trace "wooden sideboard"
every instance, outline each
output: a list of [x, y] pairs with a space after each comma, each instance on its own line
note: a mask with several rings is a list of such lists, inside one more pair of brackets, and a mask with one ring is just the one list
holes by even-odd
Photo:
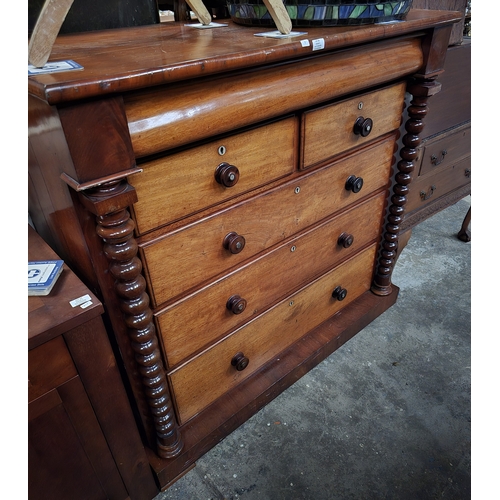
[[[97, 298], [65, 264], [61, 275], [48, 296], [28, 296], [28, 492], [30, 500], [60, 500], [65, 499], [80, 500], [123, 499], [134, 498], [148, 500], [157, 492], [156, 486], [115, 358], [101, 316], [104, 307]], [[28, 226], [28, 260], [53, 260], [59, 258], [32, 227]]]
[[[429, 98], [438, 93], [451, 29], [461, 13], [412, 10], [406, 21], [361, 27], [311, 28], [306, 35], [281, 39], [255, 36], [265, 30], [238, 26], [229, 21], [226, 28], [198, 29], [178, 23], [60, 36], [56, 42], [50, 60], [73, 59], [84, 70], [29, 77], [29, 210], [35, 226], [103, 302], [111, 336], [116, 340], [141, 435], [159, 487], [164, 490], [203, 454], [394, 303], [399, 289], [390, 281], [397, 254], [399, 234]], [[406, 123], [401, 126], [406, 91], [412, 95]]]

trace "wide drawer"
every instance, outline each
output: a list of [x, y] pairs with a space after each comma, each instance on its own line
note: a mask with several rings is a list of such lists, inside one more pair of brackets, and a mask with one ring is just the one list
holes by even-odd
[[136, 189], [139, 201], [134, 205], [134, 216], [138, 232], [143, 233], [160, 226], [187, 216], [268, 183], [293, 172], [296, 168], [296, 143], [298, 135], [298, 120], [295, 116], [286, 119], [202, 145], [142, 164], [143, 172], [130, 176], [129, 181]]
[[303, 114], [302, 121], [301, 168], [307, 168], [325, 161], [342, 152], [358, 146], [399, 128], [401, 121], [405, 91], [405, 84], [401, 83], [379, 90], [364, 94], [333, 104], [314, 109]]
[[433, 202], [442, 196], [447, 194], [458, 188], [470, 183], [471, 169], [471, 158], [470, 156], [461, 160], [455, 164], [450, 165], [434, 173], [419, 177], [410, 183], [410, 190], [406, 207], [406, 212], [409, 213], [415, 210], [423, 207]]
[[[376, 252], [376, 244], [364, 251], [279, 303], [267, 312], [259, 316], [186, 364], [168, 374], [171, 385], [180, 423], [184, 423], [223, 394], [254, 373], [275, 356], [358, 297], [370, 288]], [[348, 293], [342, 301], [333, 296], [338, 286]], [[240, 372], [234, 365], [239, 353], [249, 361], [245, 368], [246, 360], [239, 357], [239, 368], [245, 367]]]
[[[140, 247], [154, 307], [172, 299], [189, 290], [210, 280], [291, 236], [376, 191], [388, 185], [394, 147], [394, 135], [338, 162], [305, 174], [299, 178], [292, 180], [223, 211], [214, 214], [179, 230], [147, 243], [141, 243]], [[346, 182], [353, 179], [362, 180], [362, 186], [359, 192], [346, 189]]]
[[175, 366], [233, 329], [257, 315], [283, 297], [291, 293], [311, 280], [376, 240], [379, 235], [386, 193], [384, 191], [337, 216], [326, 221], [279, 246], [248, 264], [201, 289], [187, 298], [157, 313], [156, 318], [168, 366]]
[[435, 171], [441, 168], [445, 168], [463, 158], [471, 155], [471, 129], [470, 124], [464, 128], [452, 133], [426, 142], [423, 146], [418, 156], [421, 161], [419, 175], [424, 175]]
[[61, 385], [77, 375], [77, 372], [70, 354], [62, 337], [57, 337], [28, 352], [28, 394], [29, 402], [43, 395], [49, 391]]

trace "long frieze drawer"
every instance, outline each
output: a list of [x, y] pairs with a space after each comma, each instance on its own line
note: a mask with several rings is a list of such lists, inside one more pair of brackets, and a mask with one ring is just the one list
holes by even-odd
[[455, 163], [466, 156], [470, 155], [471, 149], [471, 129], [470, 124], [453, 133], [435, 140], [427, 141], [420, 152], [419, 157], [421, 164], [419, 175], [423, 175], [435, 171], [439, 168], [445, 168], [451, 164]]
[[134, 216], [139, 234], [187, 216], [290, 174], [296, 169], [297, 155], [298, 120], [295, 116], [286, 119], [231, 136], [142, 164], [143, 172], [130, 176], [129, 181], [136, 189], [139, 201], [134, 205]]
[[376, 244], [364, 251], [284, 300], [262, 315], [256, 318], [186, 364], [168, 374], [171, 384], [180, 422], [184, 423], [219, 397], [256, 371], [278, 354], [361, 295], [370, 288], [376, 251]]
[[153, 306], [157, 307], [187, 291], [208, 281], [325, 218], [388, 185], [394, 147], [394, 135], [339, 161], [314, 171], [310, 171], [299, 177], [229, 208], [202, 219], [188, 226], [140, 244], [140, 249], [150, 290]]
[[375, 196], [301, 234], [221, 279], [203, 288], [187, 298], [157, 313], [156, 318], [168, 366], [173, 367], [208, 345], [258, 314], [277, 301], [344, 260], [376, 240], [379, 235], [386, 192], [382, 191]]
[[376, 42], [286, 64], [211, 78], [191, 80], [124, 94], [123, 98], [132, 145], [136, 157], [140, 158], [221, 134], [255, 123], [291, 113], [379, 85], [413, 74], [422, 67], [423, 59], [421, 36]]
[[362, 95], [304, 113], [302, 119], [301, 168], [307, 168], [327, 160], [344, 151], [358, 146], [399, 128], [401, 121], [406, 83], [402, 83]]
[[419, 177], [411, 182], [406, 208], [407, 213], [431, 203], [446, 194], [471, 182], [471, 157], [469, 156], [452, 165], [440, 170], [433, 174]]

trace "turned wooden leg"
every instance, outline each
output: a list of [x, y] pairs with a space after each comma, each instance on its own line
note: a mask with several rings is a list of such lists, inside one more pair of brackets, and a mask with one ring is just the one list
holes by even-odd
[[440, 91], [441, 85], [433, 79], [415, 79], [408, 86], [408, 91], [413, 97], [407, 111], [409, 118], [405, 124], [406, 133], [402, 139], [403, 147], [400, 151], [401, 160], [397, 164], [398, 173], [396, 174], [391, 196], [387, 220], [375, 275], [371, 289], [376, 295], [389, 295], [392, 291], [391, 278], [398, 253], [399, 235], [409, 191], [409, 185], [412, 179], [412, 173], [415, 167], [414, 161], [416, 160], [418, 153], [417, 149], [421, 142], [420, 135], [424, 127], [423, 119], [426, 115], [428, 98]]
[[465, 217], [460, 230], [457, 235], [458, 239], [459, 239], [464, 242], [470, 242], [471, 240], [471, 236], [470, 232], [469, 227], [471, 220], [471, 207], [469, 207], [468, 211]]

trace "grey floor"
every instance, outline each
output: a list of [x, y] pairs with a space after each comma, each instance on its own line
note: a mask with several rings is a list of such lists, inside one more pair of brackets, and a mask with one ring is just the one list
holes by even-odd
[[201, 500], [218, 499], [271, 500], [468, 499], [471, 495], [471, 244], [459, 241], [456, 236], [470, 203], [469, 196], [415, 227], [410, 242], [400, 257], [392, 281], [401, 288], [399, 302], [201, 458], [192, 470], [154, 500]]

